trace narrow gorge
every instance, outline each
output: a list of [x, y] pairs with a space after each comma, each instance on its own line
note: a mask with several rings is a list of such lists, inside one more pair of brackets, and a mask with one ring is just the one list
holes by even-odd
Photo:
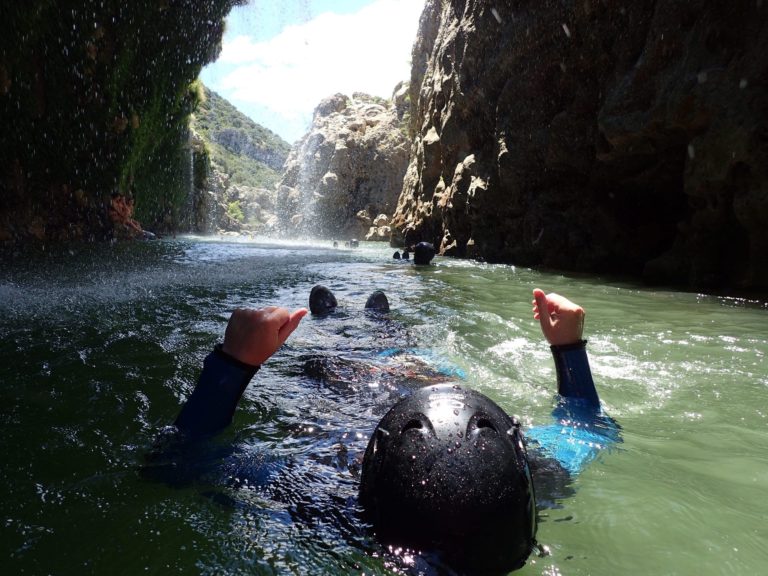
[[[286, 142], [272, 147], [232, 126], [217, 125], [208, 136], [208, 148], [232, 150], [259, 163], [263, 186], [241, 181], [248, 170], [237, 159], [225, 170], [214, 169], [189, 120], [193, 111], [204, 109], [205, 89], [195, 80], [204, 65], [218, 58], [227, 13], [242, 0], [142, 0], [128, 4], [92, 1], [19, 5], [8, 14], [9, 33], [0, 38], [0, 242], [6, 245], [120, 238], [116, 224], [165, 233], [225, 230], [332, 238], [367, 237], [402, 246], [430, 240], [443, 255], [582, 273], [612, 274], [699, 290], [764, 292], [768, 287], [768, 174], [768, 58], [768, 9], [762, 1], [666, 0], [557, 2], [553, 1], [426, 0], [412, 54], [410, 82], [397, 87], [391, 100], [359, 94], [330, 96], [318, 106], [309, 132], [289, 151]], [[193, 188], [216, 188], [215, 215], [205, 224]]]

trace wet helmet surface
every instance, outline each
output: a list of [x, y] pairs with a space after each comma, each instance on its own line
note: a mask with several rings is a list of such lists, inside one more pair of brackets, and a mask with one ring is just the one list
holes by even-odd
[[334, 295], [327, 287], [320, 285], [315, 285], [311, 290], [309, 300], [309, 304], [310, 310], [313, 315], [325, 315], [334, 311], [338, 304]]
[[536, 524], [534, 492], [519, 423], [483, 394], [451, 384], [421, 388], [396, 404], [380, 421], [370, 440], [364, 457], [360, 488], [360, 502], [377, 535], [383, 542], [416, 549], [438, 549], [452, 561], [471, 566], [479, 572], [507, 571], [523, 565], [535, 542]]
[[365, 305], [365, 309], [380, 312], [386, 312], [390, 311], [388, 299], [383, 291], [377, 290], [372, 293], [368, 298]]
[[419, 242], [414, 248], [414, 263], [418, 265], [428, 265], [434, 257], [436, 253], [435, 246], [427, 242]]

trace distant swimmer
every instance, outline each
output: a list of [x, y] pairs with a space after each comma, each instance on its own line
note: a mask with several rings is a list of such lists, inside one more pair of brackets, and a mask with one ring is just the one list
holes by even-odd
[[401, 258], [401, 255], [399, 251], [395, 251], [393, 255], [393, 259], [398, 260], [402, 259]]
[[389, 312], [390, 309], [388, 300], [384, 292], [380, 290], [376, 290], [368, 298], [365, 305], [365, 309], [368, 310], [378, 312]]
[[430, 243], [426, 242], [419, 242], [414, 248], [414, 264], [419, 265], [426, 265], [430, 264], [436, 253], [434, 246]]
[[310, 292], [309, 303], [310, 311], [313, 315], [320, 316], [329, 314], [337, 308], [338, 304], [334, 295], [327, 287], [320, 285], [315, 285]]

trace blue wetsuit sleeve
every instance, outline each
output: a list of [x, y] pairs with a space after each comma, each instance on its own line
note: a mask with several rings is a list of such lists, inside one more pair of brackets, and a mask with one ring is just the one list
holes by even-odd
[[600, 403], [591, 372], [586, 350], [586, 339], [573, 344], [558, 346], [551, 346], [556, 368], [558, 389], [558, 394], [563, 398], [580, 399], [584, 405], [599, 409]]
[[175, 422], [175, 426], [186, 435], [191, 437], [209, 435], [219, 431], [230, 424], [237, 405], [245, 389], [259, 367], [243, 363], [223, 352], [220, 344], [205, 359], [202, 373], [194, 390], [182, 408]]
[[554, 424], [533, 427], [528, 430], [527, 436], [546, 456], [554, 458], [571, 474], [577, 474], [603, 450], [621, 441], [620, 428], [616, 422], [602, 412], [599, 398], [592, 376], [586, 350], [586, 341], [582, 341], [569, 345], [551, 347], [556, 367], [559, 399], [552, 413]]

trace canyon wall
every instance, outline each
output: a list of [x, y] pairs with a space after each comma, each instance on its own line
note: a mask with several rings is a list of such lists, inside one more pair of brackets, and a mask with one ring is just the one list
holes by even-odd
[[768, 7], [760, 0], [724, 2], [701, 0], [575, 1], [529, 0], [427, 0], [413, 54], [410, 133], [414, 144], [394, 222], [393, 245], [429, 239], [445, 254], [565, 270], [616, 273], [694, 288], [768, 289], [768, 124]]

